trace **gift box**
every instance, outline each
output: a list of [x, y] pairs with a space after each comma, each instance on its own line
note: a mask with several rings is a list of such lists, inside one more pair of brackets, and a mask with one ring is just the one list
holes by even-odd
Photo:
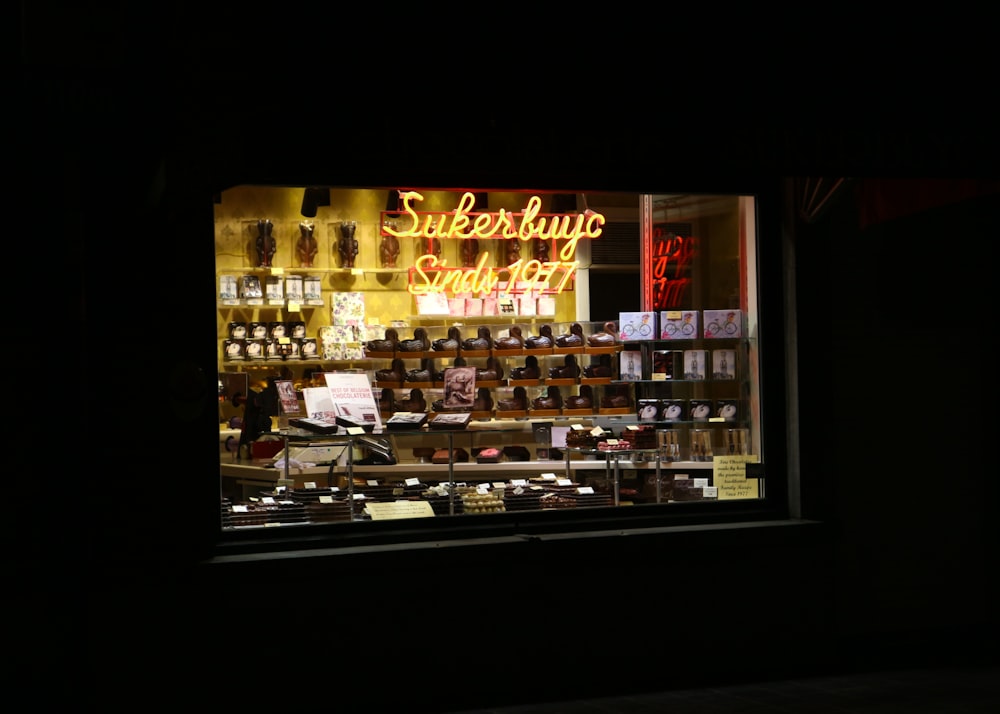
[[532, 316], [536, 315], [536, 306], [537, 302], [536, 298], [527, 293], [522, 295], [518, 296], [517, 309], [519, 315]]
[[460, 317], [465, 315], [465, 299], [461, 298], [450, 298], [448, 301], [448, 315], [455, 317]]
[[685, 400], [679, 399], [662, 399], [661, 415], [661, 419], [665, 421], [683, 421], [686, 417], [686, 404]]
[[493, 296], [483, 298], [482, 316], [494, 316], [498, 315], [498, 297]]
[[683, 352], [679, 350], [658, 350], [652, 352], [652, 380], [670, 380], [683, 378]]
[[712, 415], [713, 409], [713, 401], [708, 399], [693, 399], [689, 401], [690, 417], [692, 421], [699, 422], [707, 422]]
[[322, 297], [322, 282], [319, 276], [305, 276], [303, 282], [303, 288], [304, 298], [307, 303], [312, 305], [319, 304], [323, 304]]
[[331, 303], [332, 323], [337, 326], [348, 325], [354, 325], [359, 326], [364, 324], [365, 316], [364, 294], [360, 292], [336, 292], [331, 294]]
[[726, 349], [712, 351], [712, 379], [727, 380], [735, 379], [736, 373], [736, 350]]
[[250, 339], [246, 341], [246, 358], [252, 360], [261, 360], [265, 359], [266, 353], [266, 339]]
[[228, 339], [224, 341], [224, 348], [223, 352], [225, 361], [241, 361], [245, 359], [245, 340], [239, 339]]
[[735, 338], [742, 337], [743, 332], [742, 325], [742, 311], [733, 309], [724, 310], [703, 310], [704, 326], [704, 337], [709, 339], [716, 338]]
[[415, 296], [418, 315], [450, 315], [450, 310], [448, 300], [444, 293], [434, 292]]
[[517, 304], [513, 297], [508, 296], [506, 297], [501, 297], [497, 299], [497, 314], [501, 316], [512, 316], [517, 315]]
[[481, 316], [483, 313], [483, 303], [485, 301], [481, 298], [465, 298], [465, 316]]
[[654, 312], [619, 312], [619, 332], [621, 341], [652, 340], [657, 337]]
[[540, 316], [554, 316], [556, 312], [556, 304], [555, 297], [551, 295], [540, 295], [537, 300], [537, 314]]
[[301, 354], [303, 359], [315, 359], [318, 355], [318, 343], [316, 338], [301, 338]]
[[238, 298], [238, 281], [236, 275], [221, 275], [219, 279], [220, 280], [219, 299], [225, 301], [236, 301]]
[[698, 312], [693, 310], [683, 310], [679, 311], [661, 311], [660, 316], [660, 338], [665, 340], [670, 339], [693, 339], [698, 337]]
[[689, 380], [704, 380], [707, 369], [707, 363], [710, 353], [706, 350], [684, 350], [684, 379]]
[[637, 401], [638, 414], [640, 421], [659, 421], [662, 408], [661, 400], [653, 398], [644, 398]]
[[364, 355], [361, 347], [360, 328], [352, 325], [320, 326], [318, 336], [320, 353], [323, 359], [330, 360], [361, 359]]
[[715, 401], [714, 412], [715, 416], [722, 419], [727, 422], [734, 422], [739, 420], [739, 401], [735, 399], [720, 399]]
[[640, 352], [633, 350], [623, 350], [620, 354], [619, 379], [623, 381], [637, 381], [642, 379], [642, 356]]

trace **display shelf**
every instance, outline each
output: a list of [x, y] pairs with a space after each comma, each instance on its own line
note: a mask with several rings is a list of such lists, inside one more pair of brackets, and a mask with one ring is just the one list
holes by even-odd
[[302, 359], [289, 357], [288, 359], [266, 359], [224, 360], [219, 366], [224, 367], [245, 367], [264, 368], [274, 366], [334, 366], [348, 369], [360, 365], [371, 367], [377, 360], [365, 357], [356, 359], [346, 360]]
[[281, 303], [253, 303], [245, 302], [235, 303], [224, 301], [218, 301], [217, 306], [218, 310], [223, 311], [231, 311], [238, 310], [242, 311], [263, 310], [271, 310], [276, 311], [289, 309], [290, 305], [293, 309], [289, 312], [293, 312], [304, 310], [312, 310], [325, 307], [323, 303], [313, 303], [290, 301], [285, 300]]
[[216, 271], [217, 276], [226, 275], [252, 275], [263, 276], [291, 274], [296, 275], [316, 275], [335, 274], [360, 275], [365, 273], [380, 274], [405, 274], [409, 272], [409, 268], [381, 268], [359, 267], [350, 268], [346, 267], [283, 267], [275, 266], [273, 267], [245, 267], [218, 269]]
[[[492, 420], [468, 429], [395, 431], [373, 435], [382, 443], [389, 445], [397, 463], [358, 464], [357, 452], [369, 447], [371, 435], [321, 435], [298, 429], [287, 429], [277, 432], [285, 441], [285, 454], [297, 444], [308, 446], [330, 444], [345, 447], [333, 463], [294, 467], [287, 463], [278, 467], [266, 461], [241, 462], [233, 460], [220, 463], [220, 474], [231, 492], [240, 488], [245, 497], [261, 496], [280, 486], [311, 494], [327, 493], [346, 508], [344, 520], [366, 520], [364, 503], [415, 499], [433, 502], [434, 515], [462, 515], [462, 488], [497, 490], [501, 482], [510, 492], [511, 506], [518, 509], [545, 510], [550, 506], [534, 502], [530, 494], [544, 493], [577, 498], [576, 507], [632, 504], [637, 497], [646, 502], [665, 503], [663, 485], [673, 483], [674, 474], [697, 474], [702, 478], [711, 478], [712, 461], [661, 461], [659, 448], [608, 450], [589, 448], [557, 447], [563, 458], [476, 462], [474, 455], [478, 438], [491, 439], [507, 431], [511, 444], [534, 444], [533, 421], [551, 422], [550, 418], [503, 424]], [[437, 449], [467, 450], [469, 461], [430, 463], [417, 458], [417, 452], [428, 453]], [[640, 483], [655, 484], [654, 496], [640, 496], [633, 490], [622, 500], [622, 482], [626, 472]], [[445, 486], [445, 496], [434, 496], [427, 491]], [[497, 443], [495, 447], [506, 452], [507, 447]], [[258, 525], [274, 525], [269, 521]]]

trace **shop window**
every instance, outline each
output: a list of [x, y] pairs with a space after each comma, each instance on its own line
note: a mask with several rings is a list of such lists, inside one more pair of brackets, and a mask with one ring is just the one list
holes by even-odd
[[608, 522], [657, 522], [776, 506], [765, 490], [759, 328], [757, 198], [747, 195], [572, 193], [427, 189], [246, 186], [228, 188], [215, 203], [221, 502], [220, 527], [225, 534], [314, 532], [321, 528], [383, 533], [397, 526], [465, 533], [469, 527], [526, 530]]

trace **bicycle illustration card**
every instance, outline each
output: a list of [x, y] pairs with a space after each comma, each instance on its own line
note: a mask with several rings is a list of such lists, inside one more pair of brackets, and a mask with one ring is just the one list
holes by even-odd
[[625, 341], [652, 340], [657, 337], [656, 324], [656, 316], [654, 312], [619, 312], [619, 323], [620, 340]]
[[704, 310], [704, 338], [737, 338], [742, 336], [742, 311], [735, 309], [726, 309], [722, 310]]
[[699, 319], [699, 313], [693, 310], [660, 311], [660, 339], [693, 339], [699, 336], [698, 329]]

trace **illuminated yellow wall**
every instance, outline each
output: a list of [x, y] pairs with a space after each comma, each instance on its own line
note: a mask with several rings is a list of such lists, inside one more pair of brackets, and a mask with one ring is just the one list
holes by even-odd
[[[366, 318], [388, 326], [393, 320], [418, 321], [414, 299], [407, 290], [408, 276], [405, 269], [412, 265], [416, 257], [426, 252], [416, 239], [402, 241], [397, 271], [383, 270], [379, 260], [380, 214], [386, 207], [387, 191], [363, 189], [330, 189], [330, 206], [318, 207], [316, 217], [307, 219], [300, 214], [304, 188], [241, 186], [226, 190], [215, 208], [215, 244], [217, 273], [239, 274], [256, 268], [255, 242], [258, 219], [269, 219], [273, 224], [273, 234], [278, 244], [272, 265], [299, 273], [312, 273], [322, 276], [324, 307], [305, 308], [295, 316], [283, 312], [276, 318], [274, 308], [219, 309], [218, 316], [220, 348], [230, 320], [304, 320], [308, 337], [317, 337], [320, 327], [332, 324], [330, 295], [336, 291], [364, 292]], [[355, 237], [359, 245], [354, 271], [342, 269], [336, 247], [342, 221], [357, 221]], [[295, 247], [301, 235], [299, 224], [304, 221], [312, 222], [319, 249], [312, 271], [301, 269]], [[457, 206], [461, 193], [450, 191], [421, 191], [424, 198], [419, 207], [420, 211], [451, 211]], [[575, 299], [572, 290], [556, 296], [556, 316], [521, 319], [550, 323], [572, 322], [575, 318]], [[490, 209], [518, 210], [525, 205], [529, 194], [498, 193], [490, 195]], [[490, 252], [489, 265], [499, 267], [506, 265], [502, 241], [480, 241], [480, 252]], [[442, 257], [451, 266], [462, 266], [459, 240], [444, 240]], [[459, 322], [471, 326], [477, 325], [477, 317], [438, 318], [443, 325]], [[474, 336], [474, 327], [464, 330]]]

